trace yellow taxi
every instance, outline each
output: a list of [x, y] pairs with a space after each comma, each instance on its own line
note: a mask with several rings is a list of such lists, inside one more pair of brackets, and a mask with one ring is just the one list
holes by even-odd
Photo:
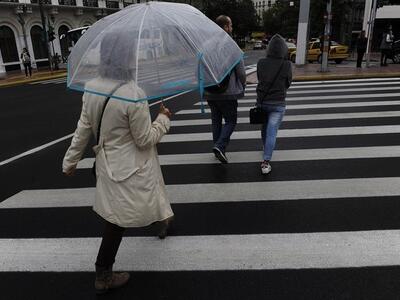
[[[336, 43], [338, 42], [331, 41], [331, 45], [328, 57], [328, 60], [334, 60], [338, 64], [349, 57], [348, 46], [343, 45]], [[307, 58], [308, 62], [312, 63], [312, 62], [316, 61], [320, 64], [322, 59], [321, 45], [318, 39], [309, 43]], [[292, 51], [289, 55], [291, 61], [295, 63], [296, 57], [296, 51]]]

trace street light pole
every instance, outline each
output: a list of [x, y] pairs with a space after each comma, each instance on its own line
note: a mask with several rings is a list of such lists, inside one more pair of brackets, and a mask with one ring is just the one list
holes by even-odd
[[41, 19], [43, 30], [43, 39], [47, 53], [49, 64], [49, 68], [51, 72], [53, 71], [52, 68], [51, 58], [48, 40], [47, 32], [46, 27], [46, 23], [43, 8], [43, 0], [40, 0], [38, 1], [41, 18]]
[[305, 65], [308, 46], [309, 15], [310, 11], [310, 0], [301, 0], [300, 2], [299, 19], [298, 26], [296, 54], [296, 65]]
[[331, 14], [332, 8], [332, 0], [328, 0], [327, 4], [326, 15], [326, 21], [324, 33], [324, 40], [322, 56], [321, 71], [322, 72], [328, 72], [328, 62], [329, 48], [330, 40], [331, 26], [332, 12]]
[[373, 0], [371, 11], [368, 23], [367, 43], [366, 56], [366, 67], [369, 67], [370, 65], [370, 55], [372, 43], [373, 32], [376, 15], [377, 5], [377, 0]]

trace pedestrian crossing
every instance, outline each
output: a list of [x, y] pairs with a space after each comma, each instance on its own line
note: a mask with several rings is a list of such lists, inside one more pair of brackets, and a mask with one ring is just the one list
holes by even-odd
[[[209, 109], [201, 113], [199, 101], [175, 113], [170, 132], [157, 147], [169, 199], [176, 214], [176, 222], [170, 236], [164, 241], [156, 239], [151, 228], [127, 230], [116, 260], [115, 269], [135, 272], [139, 278], [145, 272], [176, 272], [201, 276], [203, 271], [211, 272], [233, 271], [244, 273], [243, 284], [251, 277], [252, 271], [267, 272], [278, 271], [288, 275], [299, 270], [367, 270], [374, 267], [400, 267], [400, 221], [397, 210], [400, 199], [400, 175], [398, 168], [400, 161], [400, 78], [385, 78], [307, 82], [294, 82], [288, 93], [286, 114], [282, 123], [272, 161], [272, 173], [266, 176], [261, 175], [262, 146], [260, 140], [260, 125], [248, 125], [248, 112], [255, 102], [255, 84], [248, 84], [245, 97], [239, 100], [238, 123], [227, 151], [229, 164], [221, 165], [211, 152], [212, 140]], [[64, 188], [44, 188], [22, 191], [0, 203], [0, 251], [1, 255], [0, 272], [29, 272], [46, 273], [91, 272], [100, 242], [101, 222], [90, 209], [94, 196], [94, 186], [89, 184]], [[90, 173], [94, 158], [89, 156], [79, 162], [77, 176], [85, 176]], [[14, 217], [24, 221], [23, 229], [6, 225]], [[230, 299], [220, 295], [208, 299]], [[265, 299], [259, 295], [248, 299]], [[297, 295], [290, 295], [288, 299], [295, 299]]]

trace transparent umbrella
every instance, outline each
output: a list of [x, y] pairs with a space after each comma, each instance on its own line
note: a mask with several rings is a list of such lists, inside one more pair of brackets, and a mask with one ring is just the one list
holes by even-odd
[[[77, 90], [116, 98], [133, 102], [153, 99], [197, 89], [202, 93], [203, 88], [220, 83], [223, 79], [243, 57], [243, 53], [229, 35], [200, 11], [189, 5], [185, 4], [162, 2], [149, 2], [129, 6], [116, 13], [103, 18], [90, 27], [73, 48], [68, 61], [68, 73], [67, 84], [69, 88]], [[111, 95], [107, 87], [90, 88], [89, 81], [100, 77], [106, 77], [126, 83], [132, 81], [145, 92], [121, 97]]]

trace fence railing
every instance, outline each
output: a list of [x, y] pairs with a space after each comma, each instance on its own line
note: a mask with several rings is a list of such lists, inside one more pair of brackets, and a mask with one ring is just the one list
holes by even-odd
[[98, 1], [94, 0], [83, 0], [83, 6], [88, 7], [98, 7]]

